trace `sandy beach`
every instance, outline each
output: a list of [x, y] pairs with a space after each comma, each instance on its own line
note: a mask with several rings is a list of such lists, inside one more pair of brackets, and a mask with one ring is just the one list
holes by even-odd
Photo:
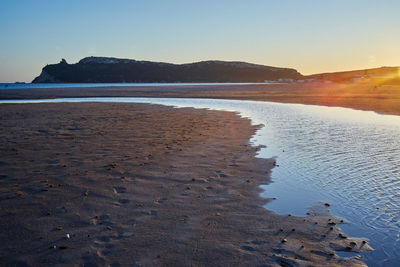
[[255, 158], [258, 148], [250, 146], [249, 140], [259, 126], [252, 126], [249, 120], [229, 112], [173, 108], [155, 105], [139, 104], [62, 103], [58, 104], [0, 104], [1, 179], [0, 204], [0, 261], [2, 265], [21, 266], [57, 265], [112, 266], [230, 266], [234, 265], [259, 266], [336, 266], [363, 266], [361, 260], [338, 257], [334, 251], [362, 251], [370, 248], [365, 240], [345, 237], [338, 228], [342, 219], [326, 215], [311, 215], [304, 217], [277, 214], [262, 208], [267, 200], [259, 197], [259, 185], [269, 183], [269, 176], [275, 161]]
[[4, 90], [0, 90], [0, 99], [26, 99], [49, 98], [76, 97], [163, 97], [186, 98], [203, 98], [226, 99], [268, 101], [286, 103], [294, 103], [329, 106], [334, 106], [373, 111], [380, 113], [387, 114], [400, 115], [400, 86], [371, 83], [338, 83], [311, 82], [307, 83], [269, 84], [237, 85], [204, 85], [198, 86], [194, 85], [162, 86], [110, 87], [82, 88], [59, 88]]

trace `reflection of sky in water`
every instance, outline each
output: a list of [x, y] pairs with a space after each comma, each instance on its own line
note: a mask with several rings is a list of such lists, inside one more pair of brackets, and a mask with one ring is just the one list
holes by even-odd
[[[314, 201], [330, 202], [333, 214], [346, 218], [351, 224], [341, 226], [349, 235], [369, 238], [376, 251], [365, 253], [367, 265], [376, 265], [395, 266], [400, 259], [400, 116], [381, 115], [371, 112], [341, 108], [303, 105], [297, 104], [284, 104], [264, 102], [202, 99], [157, 99], [135, 98], [96, 98], [96, 101], [131, 102], [157, 103], [182, 107], [191, 107], [238, 111], [242, 116], [251, 118], [254, 124], [265, 124], [252, 139], [252, 143], [267, 145], [259, 153], [259, 157], [276, 157], [279, 166], [273, 169], [271, 185], [262, 186], [265, 190], [263, 197], [276, 197], [277, 199], [267, 204], [267, 208], [282, 213], [305, 215], [307, 209]], [[69, 101], [74, 102], [79, 100], [66, 99], [49, 101]]]

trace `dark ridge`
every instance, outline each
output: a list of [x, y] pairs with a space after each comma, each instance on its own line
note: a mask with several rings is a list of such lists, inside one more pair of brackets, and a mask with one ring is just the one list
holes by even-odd
[[254, 82], [277, 81], [293, 81], [304, 77], [295, 69], [274, 67], [241, 62], [211, 61], [205, 61], [187, 64], [175, 64], [159, 62], [143, 61], [138, 61], [130, 59], [124, 59], [100, 57], [87, 57], [74, 64], [68, 64], [63, 58], [59, 64], [46, 65], [42, 70], [41, 74], [32, 81], [34, 83], [118, 83], [124, 82], [131, 83], [143, 83], [184, 82], [188, 83], [193, 82]]

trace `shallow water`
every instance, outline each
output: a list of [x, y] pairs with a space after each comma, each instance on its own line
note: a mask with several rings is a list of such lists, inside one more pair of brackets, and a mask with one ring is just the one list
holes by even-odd
[[[251, 118], [253, 124], [265, 124], [251, 140], [256, 145], [267, 145], [259, 153], [259, 157], [267, 158], [275, 157], [279, 166], [274, 168], [272, 174], [272, 183], [263, 187], [262, 196], [277, 199], [267, 204], [267, 208], [283, 214], [289, 213], [299, 215], [305, 215], [309, 206], [318, 201], [329, 202], [332, 213], [348, 220], [349, 224], [340, 226], [348, 235], [369, 238], [374, 251], [364, 253], [365, 261], [369, 266], [399, 266], [400, 256], [400, 116], [382, 115], [372, 112], [332, 107], [250, 101], [199, 99], [114, 98], [83, 98], [75, 99], [34, 100], [34, 102], [131, 102], [164, 104], [180, 107], [191, 107], [235, 111], [246, 117]], [[25, 100], [13, 101], [19, 103], [30, 102]], [[0, 101], [2, 103], [11, 101]]]

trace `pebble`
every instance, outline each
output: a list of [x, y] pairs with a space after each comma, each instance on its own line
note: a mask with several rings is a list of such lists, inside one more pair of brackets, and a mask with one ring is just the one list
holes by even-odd
[[343, 239], [347, 238], [347, 236], [341, 233], [340, 233], [337, 235], [341, 238], [345, 238]]
[[67, 233], [65, 236], [66, 239], [70, 239], [71, 238], [70, 234]]
[[281, 243], [282, 242], [283, 243], [287, 242], [287, 239], [282, 239]]
[[221, 214], [220, 213], [216, 213], [216, 216], [220, 216]]

